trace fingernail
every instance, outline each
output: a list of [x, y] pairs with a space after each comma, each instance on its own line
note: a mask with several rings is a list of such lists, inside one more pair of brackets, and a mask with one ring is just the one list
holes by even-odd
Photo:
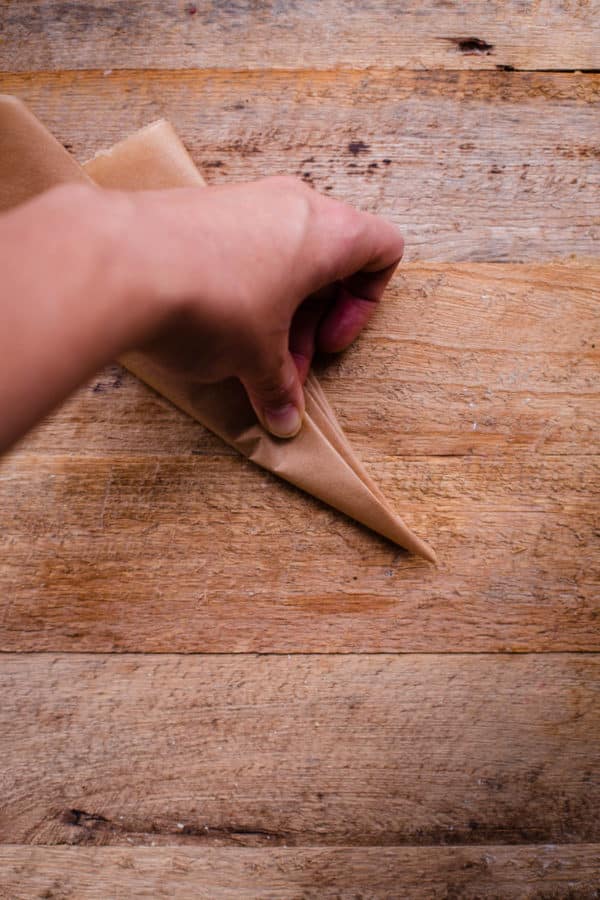
[[302, 424], [301, 416], [296, 406], [290, 403], [276, 409], [265, 410], [265, 417], [269, 430], [277, 436], [287, 438], [292, 437], [299, 432]]

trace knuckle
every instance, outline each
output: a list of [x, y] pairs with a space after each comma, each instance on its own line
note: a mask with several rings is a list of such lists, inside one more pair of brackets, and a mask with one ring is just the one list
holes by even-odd
[[318, 221], [322, 233], [330, 237], [332, 244], [342, 255], [359, 247], [364, 240], [366, 231], [365, 226], [365, 215], [350, 205], [333, 199], [325, 198], [325, 202], [319, 207]]
[[293, 373], [286, 373], [281, 367], [269, 373], [264, 373], [253, 379], [253, 383], [254, 391], [264, 405], [276, 408], [283, 405], [293, 399], [294, 379]]
[[291, 401], [291, 390], [280, 384], [272, 383], [259, 391], [258, 396], [265, 407], [272, 408], [278, 408]]
[[335, 206], [331, 212], [333, 223], [346, 240], [353, 242], [360, 240], [364, 232], [364, 218], [362, 212], [347, 204], [341, 203], [336, 201]]

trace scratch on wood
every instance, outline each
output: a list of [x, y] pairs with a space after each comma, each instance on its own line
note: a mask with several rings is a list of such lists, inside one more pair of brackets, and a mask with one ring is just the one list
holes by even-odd
[[101, 530], [104, 530], [105, 524], [105, 513], [108, 500], [112, 483], [114, 471], [111, 465], [106, 482], [106, 484], [101, 506], [100, 519], [100, 526]]

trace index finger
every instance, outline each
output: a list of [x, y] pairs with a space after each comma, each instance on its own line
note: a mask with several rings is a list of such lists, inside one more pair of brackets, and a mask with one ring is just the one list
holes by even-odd
[[320, 325], [317, 338], [319, 349], [325, 352], [336, 352], [345, 348], [355, 339], [370, 318], [402, 256], [404, 241], [397, 227], [385, 219], [356, 209], [324, 197], [317, 218], [316, 238], [319, 242], [319, 276], [336, 285], [334, 301]]
[[321, 352], [330, 353], [339, 352], [351, 344], [369, 321], [398, 263], [396, 262], [385, 269], [371, 273], [359, 273], [336, 284], [333, 302], [319, 325], [316, 338], [316, 344]]

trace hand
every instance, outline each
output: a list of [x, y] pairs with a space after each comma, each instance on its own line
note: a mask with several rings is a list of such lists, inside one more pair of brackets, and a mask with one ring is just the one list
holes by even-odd
[[330, 353], [345, 348], [359, 333], [377, 304], [402, 254], [403, 242], [394, 225], [322, 196], [295, 179], [276, 177], [245, 185], [134, 193], [109, 191], [83, 185], [62, 185], [0, 215], [0, 451], [6, 448], [102, 365], [128, 351], [141, 350], [170, 372], [207, 383], [233, 376], [241, 379], [260, 420], [274, 435], [291, 436], [299, 430], [304, 406], [303, 383], [316, 348]]
[[131, 283], [129, 291], [160, 311], [150, 337], [131, 349], [141, 350], [166, 369], [207, 383], [234, 376], [242, 381], [259, 419], [268, 430], [281, 437], [291, 437], [300, 429], [304, 403], [302, 386], [316, 349], [332, 353], [346, 348], [366, 324], [402, 255], [404, 243], [396, 227], [384, 220], [323, 196], [292, 177], [272, 177], [250, 184], [116, 195], [126, 207], [126, 238], [120, 241], [123, 270]]

